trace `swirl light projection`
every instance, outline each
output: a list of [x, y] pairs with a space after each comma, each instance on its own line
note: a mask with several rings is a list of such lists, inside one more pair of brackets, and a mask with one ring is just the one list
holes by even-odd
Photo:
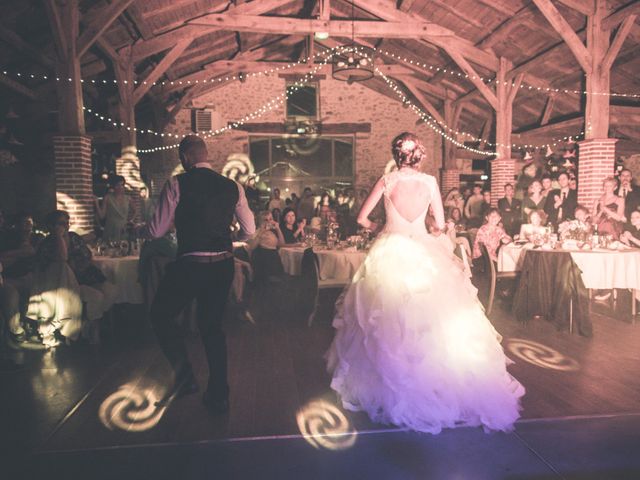
[[76, 219], [74, 213], [78, 210], [82, 209], [80, 203], [69, 195], [65, 193], [57, 191], [56, 194], [56, 209], [60, 210], [64, 210], [70, 214], [70, 229], [73, 230], [77, 227]]
[[577, 361], [564, 355], [556, 350], [534, 341], [524, 339], [512, 338], [507, 341], [507, 349], [519, 358], [527, 362], [542, 368], [564, 371], [578, 371], [580, 367]]
[[244, 185], [252, 178], [258, 179], [255, 174], [255, 169], [248, 155], [243, 153], [233, 153], [227, 157], [227, 161], [222, 170], [221, 174], [232, 180]]
[[322, 400], [318, 400], [310, 403], [299, 410], [296, 416], [298, 427], [305, 440], [316, 449], [341, 450], [347, 449], [354, 445], [357, 436], [357, 432], [350, 430], [349, 421], [341, 410], [331, 403]]
[[135, 146], [127, 146], [122, 149], [121, 156], [116, 159], [116, 169], [119, 175], [124, 176], [126, 184], [128, 187], [137, 191], [145, 185], [141, 178], [140, 169], [140, 160], [137, 155], [137, 150]]
[[124, 385], [104, 400], [99, 409], [99, 417], [103, 425], [111, 430], [117, 429], [132, 432], [140, 432], [148, 430], [157, 425], [166, 410], [167, 405], [155, 406], [158, 399], [157, 392], [152, 388], [140, 389], [133, 385]]

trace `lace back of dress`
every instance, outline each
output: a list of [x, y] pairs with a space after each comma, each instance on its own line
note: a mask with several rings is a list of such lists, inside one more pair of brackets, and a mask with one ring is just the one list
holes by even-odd
[[425, 230], [425, 219], [431, 199], [432, 189], [429, 183], [429, 177], [425, 174], [410, 172], [396, 171], [386, 176], [384, 182], [385, 209], [387, 222], [386, 227], [387, 231]]

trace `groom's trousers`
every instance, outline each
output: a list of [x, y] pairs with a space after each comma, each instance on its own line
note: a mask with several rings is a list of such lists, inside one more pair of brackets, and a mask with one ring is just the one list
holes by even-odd
[[222, 329], [222, 321], [234, 272], [234, 262], [232, 257], [213, 263], [203, 263], [183, 257], [168, 265], [164, 276], [160, 282], [150, 312], [151, 322], [161, 348], [174, 369], [177, 380], [191, 372], [187, 351], [184, 341], [182, 329], [176, 324], [176, 316], [195, 298], [197, 302], [197, 313], [198, 327], [208, 360], [209, 374], [208, 395], [214, 399], [226, 399], [228, 395], [227, 370], [227, 355], [225, 334]]

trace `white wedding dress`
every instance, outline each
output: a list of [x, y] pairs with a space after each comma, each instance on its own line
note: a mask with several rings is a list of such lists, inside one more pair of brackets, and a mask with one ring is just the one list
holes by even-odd
[[[435, 179], [429, 175], [401, 170], [383, 176], [386, 226], [371, 248], [367, 257], [338, 303], [334, 326], [337, 333], [327, 355], [328, 367], [333, 376], [331, 386], [340, 395], [344, 408], [366, 411], [372, 420], [424, 432], [439, 433], [441, 429], [459, 426], [482, 426], [487, 430], [511, 431], [520, 411], [519, 399], [524, 395], [524, 387], [506, 371], [507, 359], [499, 342], [501, 338], [485, 315], [474, 288], [458, 259], [426, 230], [425, 219], [431, 201], [439, 192]], [[425, 198], [424, 207], [414, 219], [403, 218], [393, 201], [405, 206], [413, 204], [415, 213]]]

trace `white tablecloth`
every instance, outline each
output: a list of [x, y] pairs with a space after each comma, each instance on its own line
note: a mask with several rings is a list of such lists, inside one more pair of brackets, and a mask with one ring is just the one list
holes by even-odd
[[[617, 251], [596, 249], [594, 250], [568, 250], [573, 260], [582, 272], [582, 279], [586, 288], [593, 289], [627, 288], [636, 290], [640, 290], [640, 249], [630, 249]], [[524, 254], [527, 248], [510, 244], [502, 247], [499, 252], [498, 259], [498, 271], [503, 272], [519, 271]], [[548, 254], [554, 254], [550, 250]]]
[[126, 303], [139, 304], [143, 303], [143, 294], [141, 285], [138, 282], [138, 262], [139, 258], [136, 256], [118, 257], [114, 258], [101, 256], [94, 256], [93, 261], [102, 271], [110, 282], [115, 283], [117, 292], [115, 299], [115, 303]]
[[[314, 250], [318, 258], [320, 279], [325, 280], [331, 279], [348, 281], [352, 278], [366, 257], [366, 252], [361, 251], [339, 250], [331, 250], [315, 247]], [[305, 247], [281, 247], [279, 251], [283, 266], [286, 273], [290, 275], [300, 275], [302, 259]]]

